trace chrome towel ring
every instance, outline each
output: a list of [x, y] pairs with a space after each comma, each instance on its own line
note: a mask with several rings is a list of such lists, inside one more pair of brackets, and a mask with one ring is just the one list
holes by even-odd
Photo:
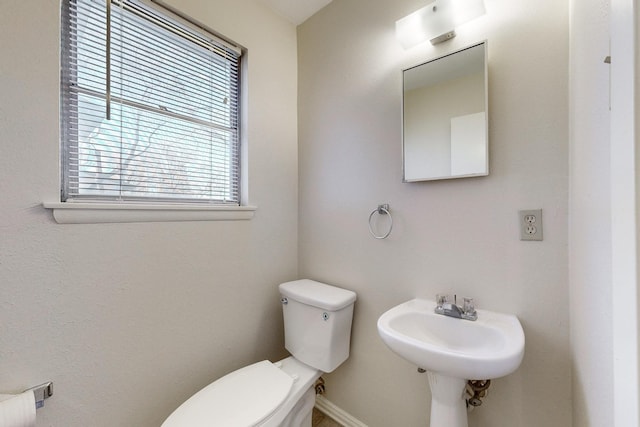
[[[390, 210], [389, 204], [381, 204], [377, 208], [373, 210], [369, 216], [369, 229], [370, 233], [374, 238], [379, 239], [386, 239], [390, 234], [393, 228], [393, 219], [391, 215]], [[389, 228], [387, 232], [382, 235], [378, 235], [374, 232], [372, 224], [372, 219], [375, 213], [382, 215], [388, 215], [389, 219]]]

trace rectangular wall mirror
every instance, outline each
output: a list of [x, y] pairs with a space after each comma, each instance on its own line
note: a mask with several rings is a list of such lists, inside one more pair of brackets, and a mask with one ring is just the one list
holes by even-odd
[[403, 181], [408, 182], [471, 177], [488, 175], [488, 100], [487, 43], [482, 42], [413, 67], [403, 71]]

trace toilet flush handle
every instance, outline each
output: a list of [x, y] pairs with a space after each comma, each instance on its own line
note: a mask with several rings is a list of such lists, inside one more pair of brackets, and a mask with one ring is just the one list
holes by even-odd
[[288, 299], [286, 297], [282, 297], [284, 298], [281, 298], [281, 303], [284, 305], [288, 304]]

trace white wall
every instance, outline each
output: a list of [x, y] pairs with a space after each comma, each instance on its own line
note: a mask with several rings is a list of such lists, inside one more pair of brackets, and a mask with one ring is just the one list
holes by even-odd
[[297, 213], [296, 28], [256, 3], [219, 0], [214, 3], [192, 0], [171, 0], [171, 4], [249, 49], [249, 171], [250, 202], [259, 207], [252, 221], [78, 225], [58, 225], [40, 204], [44, 200], [55, 200], [58, 193], [58, 78], [59, 0], [1, 1], [0, 26], [0, 140], [3, 148], [0, 164], [0, 391], [18, 391], [48, 380], [54, 381], [55, 395], [38, 414], [38, 426], [88, 427], [113, 426], [156, 427], [179, 403], [214, 378], [250, 362], [283, 356], [281, 316], [277, 285], [283, 281], [297, 278]]
[[612, 282], [613, 380], [614, 407], [613, 418], [616, 427], [634, 427], [640, 425], [640, 328], [638, 283], [639, 279], [639, 255], [638, 251], [640, 194], [638, 184], [640, 180], [640, 160], [637, 129], [640, 124], [638, 109], [638, 86], [640, 78], [640, 65], [637, 45], [640, 27], [640, 10], [637, 0], [611, 0], [610, 32], [611, 36], [611, 129], [610, 135], [611, 171], [611, 200]]
[[569, 234], [570, 252], [569, 264], [571, 291], [571, 344], [573, 363], [573, 425], [586, 427], [612, 425], [613, 399], [612, 315], [611, 224], [610, 114], [609, 104], [610, 65], [604, 63], [604, 58], [609, 55], [609, 0], [577, 1], [571, 2], [570, 87], [570, 163]]
[[[414, 297], [432, 297], [443, 291], [474, 297], [480, 307], [518, 314], [527, 339], [525, 358], [518, 372], [494, 382], [484, 406], [470, 414], [470, 427], [507, 425], [522, 427], [565, 427], [571, 425], [571, 369], [569, 339], [569, 306], [567, 232], [568, 164], [568, 0], [486, 0], [487, 15], [459, 29], [457, 38], [435, 48], [426, 43], [405, 52], [394, 38], [394, 21], [423, 6], [423, 0], [378, 1], [336, 0], [298, 28], [299, 66], [300, 275], [347, 287], [357, 292], [351, 358], [327, 379], [328, 398], [372, 427], [401, 426], [424, 426], [428, 419], [430, 395], [426, 377], [385, 347], [376, 332], [376, 318], [390, 307]], [[490, 175], [482, 178], [407, 184], [401, 183], [401, 69], [487, 38], [489, 59]], [[520, 242], [517, 221], [517, 210], [543, 208], [545, 238], [544, 242]], [[386, 241], [376, 241], [368, 234], [367, 217], [379, 203], [389, 203], [394, 217], [394, 231]]]

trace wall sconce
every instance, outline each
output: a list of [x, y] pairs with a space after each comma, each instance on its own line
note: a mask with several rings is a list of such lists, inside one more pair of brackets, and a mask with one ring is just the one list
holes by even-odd
[[396, 22], [396, 36], [405, 49], [412, 47], [429, 39], [433, 45], [437, 44], [455, 37], [455, 28], [486, 13], [483, 0], [435, 0], [433, 2]]

